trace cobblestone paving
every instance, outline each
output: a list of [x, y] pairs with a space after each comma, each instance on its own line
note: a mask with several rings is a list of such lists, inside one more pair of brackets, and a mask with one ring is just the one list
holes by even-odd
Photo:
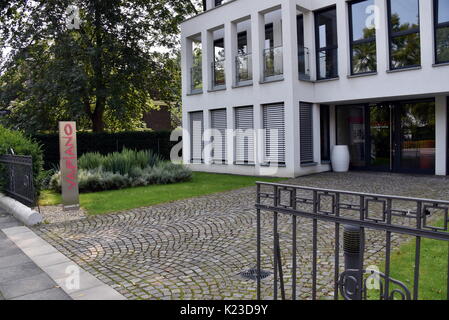
[[[37, 233], [82, 267], [130, 299], [255, 299], [255, 282], [242, 279], [240, 273], [256, 266], [256, 236], [255, 187], [238, 190], [118, 213], [93, 217], [63, 224], [43, 225], [34, 229]], [[287, 183], [324, 188], [449, 200], [448, 178], [436, 177], [354, 172], [346, 174], [326, 173], [289, 180]], [[330, 298], [332, 291], [335, 229], [333, 225], [319, 222], [318, 279], [319, 298]], [[312, 243], [311, 238], [312, 222], [300, 220], [298, 224], [298, 291], [301, 299], [310, 299]], [[286, 281], [290, 281], [291, 253], [291, 225], [288, 217], [282, 215], [279, 219], [280, 239]], [[272, 272], [272, 215], [268, 213], [262, 216], [263, 234], [263, 268]], [[385, 237], [377, 232], [367, 232], [367, 264], [380, 264]], [[263, 281], [263, 298], [272, 299], [272, 275]], [[395, 246], [408, 239], [405, 237], [395, 237], [393, 242]]]

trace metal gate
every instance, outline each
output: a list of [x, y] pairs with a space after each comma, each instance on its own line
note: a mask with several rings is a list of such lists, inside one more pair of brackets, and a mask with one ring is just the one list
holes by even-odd
[[0, 164], [3, 168], [4, 175], [4, 190], [7, 195], [26, 205], [31, 206], [35, 205], [36, 199], [36, 194], [33, 182], [32, 157], [30, 156], [2, 155], [4, 156], [0, 156]]
[[[261, 300], [261, 281], [262, 245], [263, 229], [261, 224], [262, 214], [271, 214], [273, 219], [268, 231], [273, 241], [272, 247], [273, 265], [273, 299], [278, 300], [280, 291], [282, 299], [290, 298], [286, 296], [286, 287], [291, 286], [291, 299], [296, 301], [299, 291], [297, 272], [303, 267], [298, 261], [298, 255], [305, 252], [298, 252], [298, 236], [297, 231], [299, 224], [311, 223], [311, 285], [310, 299], [317, 300], [318, 250], [319, 235], [323, 233], [318, 226], [320, 222], [331, 226], [326, 231], [332, 231], [332, 252], [333, 276], [329, 280], [333, 300], [346, 299], [352, 300], [367, 299], [367, 277], [375, 275], [380, 283], [378, 298], [382, 300], [403, 299], [417, 300], [419, 296], [421, 253], [422, 239], [428, 238], [447, 242], [449, 255], [449, 244], [448, 221], [449, 201], [444, 201], [323, 189], [282, 184], [257, 182], [257, 267], [257, 297]], [[414, 264], [412, 267], [414, 275], [409, 288], [403, 283], [391, 277], [391, 258], [395, 248], [392, 243], [392, 236], [412, 237], [415, 242]], [[367, 245], [365, 238], [366, 232], [379, 233], [384, 272], [369, 270], [366, 265]], [[291, 283], [284, 282], [284, 274], [279, 237], [286, 235], [279, 232], [278, 221], [281, 217], [285, 220], [288, 216], [288, 246], [291, 251], [291, 270]], [[355, 265], [348, 267], [347, 253], [351, 254], [349, 246], [354, 250], [354, 243], [358, 253]], [[449, 261], [447, 266], [441, 266], [442, 270], [448, 277], [443, 286], [447, 287], [447, 299], [449, 300]], [[342, 267], [341, 255], [344, 251], [345, 266]], [[350, 231], [359, 230], [358, 237], [354, 238], [355, 233]], [[345, 229], [344, 240], [341, 234]]]

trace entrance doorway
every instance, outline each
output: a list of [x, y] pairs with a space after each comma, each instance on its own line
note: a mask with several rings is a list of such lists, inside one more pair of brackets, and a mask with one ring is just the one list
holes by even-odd
[[[337, 143], [349, 145], [351, 155], [351, 167], [356, 168], [365, 168], [371, 170], [397, 172], [435, 174], [435, 104], [433, 100], [420, 101], [393, 102], [360, 106], [340, 106], [337, 110]], [[355, 113], [359, 116], [354, 117]]]

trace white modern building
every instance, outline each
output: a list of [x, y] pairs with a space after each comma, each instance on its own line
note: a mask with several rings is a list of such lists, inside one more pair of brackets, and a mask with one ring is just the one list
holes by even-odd
[[228, 1], [206, 0], [204, 12], [182, 23], [183, 127], [183, 160], [194, 170], [211, 172], [290, 177], [331, 170], [330, 155], [334, 145], [349, 145], [352, 168], [357, 169], [449, 175], [448, 160], [449, 35], [449, 0], [234, 0]]

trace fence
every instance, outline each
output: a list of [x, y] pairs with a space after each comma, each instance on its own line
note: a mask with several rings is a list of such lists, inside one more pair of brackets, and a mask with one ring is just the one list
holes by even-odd
[[[262, 236], [261, 216], [263, 211], [273, 214], [272, 232], [273, 244], [273, 297], [277, 301], [280, 287], [282, 299], [286, 299], [286, 287], [279, 240], [278, 220], [281, 214], [290, 217], [291, 229], [291, 297], [294, 301], [298, 296], [297, 273], [303, 266], [298, 264], [298, 252], [297, 225], [311, 222], [312, 231], [311, 236], [311, 299], [317, 300], [318, 249], [319, 233], [318, 222], [330, 224], [330, 237], [334, 237], [331, 249], [333, 257], [333, 279], [330, 279], [334, 299], [338, 300], [342, 298], [355, 300], [367, 299], [367, 277], [376, 276], [380, 283], [379, 296], [380, 300], [405, 299], [419, 299], [421, 252], [421, 242], [425, 238], [447, 242], [449, 251], [448, 219], [449, 201], [443, 201], [322, 189], [289, 185], [257, 182], [257, 275], [257, 297], [261, 300], [261, 253]], [[391, 277], [392, 235], [404, 235], [415, 240], [415, 253], [413, 271], [413, 286], [412, 290], [401, 282]], [[367, 270], [365, 258], [368, 245], [364, 239], [367, 231], [379, 233], [385, 272]], [[441, 266], [443, 272], [447, 274], [447, 297], [449, 301], [449, 262], [448, 267]], [[341, 260], [342, 250], [345, 258], [345, 267], [342, 271]], [[345, 228], [343, 242], [341, 234]], [[354, 256], [357, 260], [354, 265]]]
[[35, 205], [36, 199], [36, 193], [33, 182], [32, 157], [30, 156], [2, 155], [4, 156], [0, 156], [0, 165], [4, 167], [3, 171], [5, 176], [3, 177], [4, 185], [4, 190], [7, 195], [26, 205], [31, 206]]

